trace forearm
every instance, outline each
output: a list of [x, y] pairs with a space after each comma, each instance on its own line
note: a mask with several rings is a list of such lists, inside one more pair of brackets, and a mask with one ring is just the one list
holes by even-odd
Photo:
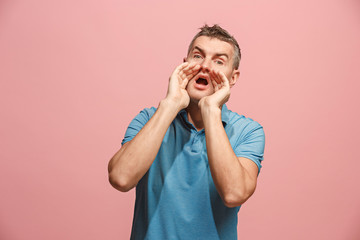
[[149, 169], [155, 158], [161, 145], [162, 141], [169, 126], [175, 117], [179, 110], [175, 103], [166, 99], [161, 101], [157, 110], [152, 117], [131, 141], [124, 144], [120, 150], [113, 156], [109, 163], [109, 181], [114, 187], [121, 191], [127, 191], [133, 188]]
[[204, 107], [202, 110], [202, 115], [204, 123], [205, 129], [207, 151], [209, 164], [212, 176], [216, 187], [225, 204], [229, 207], [232, 207], [240, 205], [248, 199], [255, 190], [256, 180], [250, 178], [245, 167], [241, 163], [232, 148], [227, 135], [222, 124], [221, 115], [221, 110], [217, 107]]

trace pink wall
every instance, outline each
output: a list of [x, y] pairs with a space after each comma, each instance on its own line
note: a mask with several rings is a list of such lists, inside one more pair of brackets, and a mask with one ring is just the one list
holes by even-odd
[[360, 3], [355, 0], [290, 1], [286, 0], [266, 1], [133, 1], [45, 0], [21, 1], [1, 0], [0, 5], [0, 105], [1, 109], [0, 142], [0, 239], [16, 240], [43, 239], [61, 240], [66, 239], [129, 239], [133, 211], [134, 191], [125, 194], [117, 191], [107, 183], [107, 162], [119, 147], [127, 125], [142, 108], [157, 105], [160, 99], [165, 96], [168, 78], [175, 66], [181, 62], [191, 38], [203, 23], [218, 23], [236, 36], [242, 49], [241, 78], [234, 88], [228, 107], [256, 120], [264, 126], [267, 138], [265, 158], [256, 193], [243, 207], [239, 214], [239, 239], [360, 239], [360, 190], [356, 173], [360, 167], [358, 153], [360, 129], [359, 124], [360, 50]]

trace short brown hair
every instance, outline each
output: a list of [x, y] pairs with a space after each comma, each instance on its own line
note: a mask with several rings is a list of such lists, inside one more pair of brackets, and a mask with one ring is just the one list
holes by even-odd
[[197, 33], [192, 40], [189, 46], [188, 51], [188, 56], [190, 52], [196, 39], [201, 36], [206, 36], [212, 38], [216, 38], [222, 41], [228, 42], [229, 43], [233, 46], [234, 50], [234, 54], [233, 59], [234, 57], [233, 63], [233, 67], [234, 69], [238, 69], [241, 57], [241, 53], [240, 48], [235, 38], [228, 33], [227, 31], [216, 24], [211, 27], [209, 27], [206, 23], [204, 26], [200, 28], [200, 32]]

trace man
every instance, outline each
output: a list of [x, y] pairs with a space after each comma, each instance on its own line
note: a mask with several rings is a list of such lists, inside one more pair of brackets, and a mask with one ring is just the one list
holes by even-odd
[[205, 25], [192, 41], [183, 64], [179, 65], [170, 77], [166, 98], [160, 101], [158, 108], [145, 109], [138, 114], [128, 127], [120, 149], [109, 162], [109, 181], [117, 189], [125, 193], [136, 186], [136, 199], [131, 239], [237, 239], [237, 214], [240, 207], [254, 192], [263, 157], [264, 147], [264, 133], [262, 128], [257, 122], [228, 110], [225, 104], [230, 96], [230, 90], [239, 77], [240, 50], [237, 41], [226, 31], [217, 25], [210, 27]]

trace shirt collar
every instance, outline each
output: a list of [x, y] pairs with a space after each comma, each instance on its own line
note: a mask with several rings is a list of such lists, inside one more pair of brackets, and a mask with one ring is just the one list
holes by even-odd
[[[224, 104], [222, 107], [221, 113], [221, 117], [223, 124], [224, 127], [228, 124], [229, 120], [229, 114], [230, 110], [228, 110], [227, 106]], [[185, 109], [182, 109], [179, 113], [182, 118], [187, 125], [192, 126], [193, 126], [188, 120], [188, 118], [187, 113]]]

